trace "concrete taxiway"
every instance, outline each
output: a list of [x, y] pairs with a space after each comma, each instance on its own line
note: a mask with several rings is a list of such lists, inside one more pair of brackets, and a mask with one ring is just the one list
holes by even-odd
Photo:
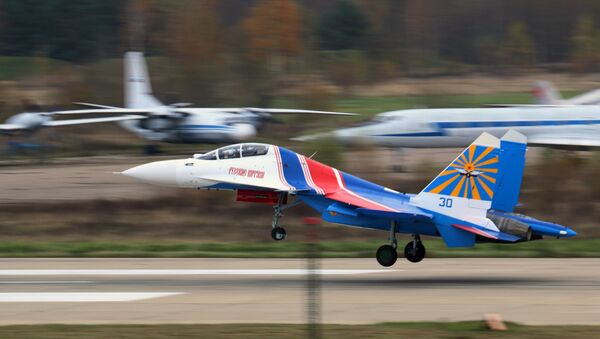
[[[306, 277], [303, 260], [237, 259], [0, 259], [0, 324], [71, 323], [299, 323], [305, 320]], [[530, 324], [600, 324], [600, 259], [427, 259], [418, 265], [399, 260], [393, 269], [380, 269], [373, 259], [331, 259], [323, 261], [320, 269], [323, 321], [330, 323], [370, 323], [392, 321], [451, 321], [481, 319], [484, 313], [499, 313], [507, 320]]]

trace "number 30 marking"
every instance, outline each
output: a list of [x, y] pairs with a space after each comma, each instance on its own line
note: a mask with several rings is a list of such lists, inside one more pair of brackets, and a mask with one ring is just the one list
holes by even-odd
[[438, 206], [448, 208], [452, 208], [453, 202], [453, 200], [449, 198], [445, 198], [441, 197]]

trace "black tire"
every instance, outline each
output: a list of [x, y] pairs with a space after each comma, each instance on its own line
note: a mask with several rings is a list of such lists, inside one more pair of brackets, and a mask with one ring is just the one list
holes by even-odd
[[284, 240], [286, 238], [287, 234], [284, 228], [280, 227], [276, 227], [272, 229], [271, 234], [272, 239], [278, 241]]
[[379, 247], [376, 253], [376, 258], [379, 264], [385, 267], [389, 267], [395, 264], [396, 260], [397, 262], [398, 255], [396, 250], [393, 246], [389, 245], [384, 245], [380, 247]]
[[417, 263], [423, 260], [426, 254], [426, 251], [424, 245], [419, 241], [416, 242], [416, 246], [413, 246], [413, 242], [411, 241], [405, 246], [404, 253], [407, 260], [414, 263]]

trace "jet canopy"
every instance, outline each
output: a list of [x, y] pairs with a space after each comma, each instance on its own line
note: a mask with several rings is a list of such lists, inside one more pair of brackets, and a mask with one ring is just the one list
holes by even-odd
[[266, 144], [254, 143], [245, 143], [241, 144], [238, 144], [226, 146], [206, 153], [204, 154], [194, 155], [194, 159], [205, 160], [218, 160], [238, 158], [258, 156], [266, 155], [269, 151], [270, 145]]

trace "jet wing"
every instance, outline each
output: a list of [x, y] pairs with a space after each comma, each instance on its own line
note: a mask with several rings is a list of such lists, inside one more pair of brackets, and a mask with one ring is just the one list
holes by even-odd
[[51, 114], [58, 115], [69, 115], [90, 114], [134, 114], [145, 115], [151, 113], [152, 111], [148, 109], [122, 108], [93, 108], [91, 109], [85, 109], [71, 110], [57, 111], [51, 112]]
[[359, 114], [354, 113], [338, 112], [326, 111], [312, 110], [292, 109], [270, 108], [256, 108], [250, 107], [246, 110], [253, 111], [271, 114], [305, 114], [328, 115], [335, 115], [354, 116]]
[[600, 138], [594, 138], [589, 134], [584, 134], [580, 135], [538, 135], [528, 136], [528, 145], [535, 146], [541, 146], [558, 147], [556, 148], [565, 147], [572, 147], [576, 148], [579, 147], [583, 148], [588, 147], [600, 147]]
[[107, 109], [118, 109], [121, 107], [103, 105], [99, 104], [90, 103], [80, 102], [73, 102], [73, 104], [81, 106], [94, 108]]
[[97, 123], [114, 122], [130, 120], [136, 120], [145, 119], [145, 116], [133, 115], [124, 115], [126, 116], [110, 117], [93, 118], [83, 119], [77, 119], [65, 120], [49, 121], [44, 123], [43, 126], [46, 127], [52, 127], [74, 125]]
[[24, 129], [25, 128], [21, 125], [11, 124], [0, 124], [0, 131], [15, 131]]

